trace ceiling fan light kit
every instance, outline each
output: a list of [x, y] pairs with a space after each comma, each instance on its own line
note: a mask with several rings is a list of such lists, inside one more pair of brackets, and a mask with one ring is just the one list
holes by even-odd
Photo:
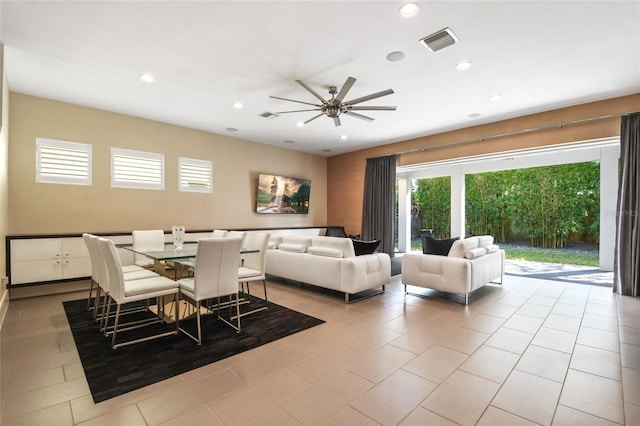
[[393, 89], [388, 89], [358, 98], [344, 101], [347, 94], [355, 83], [356, 79], [352, 77], [348, 77], [340, 90], [335, 86], [329, 86], [330, 99], [325, 99], [321, 96], [313, 89], [301, 80], [295, 80], [299, 84], [315, 97], [321, 103], [313, 103], [274, 96], [269, 96], [271, 98], [313, 106], [315, 108], [275, 112], [276, 115], [290, 113], [317, 111], [320, 112], [303, 123], [306, 124], [324, 115], [330, 118], [332, 118], [336, 127], [341, 126], [340, 115], [343, 114], [371, 122], [374, 118], [353, 111], [395, 111], [397, 106], [354, 106], [370, 100], [389, 95], [394, 93]]

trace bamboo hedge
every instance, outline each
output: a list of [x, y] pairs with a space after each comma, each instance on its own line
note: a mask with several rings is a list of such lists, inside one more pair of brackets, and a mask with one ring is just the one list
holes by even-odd
[[[588, 162], [562, 165], [471, 174], [465, 176], [466, 196], [466, 235], [491, 234], [497, 242], [506, 243], [527, 240], [531, 246], [547, 248], [563, 248], [569, 240], [596, 242], [599, 238], [600, 162]], [[437, 238], [444, 238], [450, 236], [450, 177], [417, 180], [412, 190], [412, 228], [414, 236], [419, 235], [419, 229], [433, 229]]]

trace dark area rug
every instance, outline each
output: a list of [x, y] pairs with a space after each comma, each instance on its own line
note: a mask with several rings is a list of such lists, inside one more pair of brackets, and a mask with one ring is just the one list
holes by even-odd
[[[324, 321], [270, 302], [269, 309], [242, 318], [241, 324], [242, 332], [238, 334], [229, 326], [218, 320], [215, 314], [202, 316], [203, 343], [200, 347], [183, 333], [119, 348], [115, 350], [111, 349], [111, 339], [102, 336], [90, 313], [86, 309], [87, 299], [62, 303], [64, 307], [95, 404], [111, 398], [209, 364], [318, 325]], [[173, 324], [159, 324], [119, 334], [118, 341], [129, 340], [165, 329], [174, 329]], [[196, 333], [195, 319], [181, 320], [181, 327]], [[127, 315], [127, 321], [153, 315], [148, 310], [140, 313]]]

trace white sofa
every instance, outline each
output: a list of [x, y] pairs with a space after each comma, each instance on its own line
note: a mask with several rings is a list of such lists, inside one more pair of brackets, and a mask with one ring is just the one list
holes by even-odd
[[342, 292], [345, 294], [345, 302], [349, 303], [353, 301], [352, 296], [367, 290], [379, 288], [383, 291], [391, 276], [391, 267], [389, 254], [383, 253], [375, 253], [356, 256], [352, 241], [348, 238], [320, 236], [282, 235], [272, 235], [267, 252], [266, 267], [266, 274]]
[[447, 256], [432, 254], [416, 254], [406, 253], [402, 258], [401, 279], [407, 293], [407, 285], [433, 289], [445, 292], [460, 294], [464, 296], [464, 304], [468, 306], [469, 293], [499, 278], [501, 284], [504, 273], [504, 266], [505, 252], [493, 243], [493, 236], [479, 236], [458, 240], [454, 242]]

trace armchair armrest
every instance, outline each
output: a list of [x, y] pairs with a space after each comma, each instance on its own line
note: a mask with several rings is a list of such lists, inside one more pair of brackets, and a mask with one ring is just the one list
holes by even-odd
[[373, 254], [349, 257], [342, 260], [342, 280], [343, 286], [342, 291], [351, 294], [355, 293], [388, 283], [391, 276], [391, 264], [389, 255], [385, 253], [375, 253]]

